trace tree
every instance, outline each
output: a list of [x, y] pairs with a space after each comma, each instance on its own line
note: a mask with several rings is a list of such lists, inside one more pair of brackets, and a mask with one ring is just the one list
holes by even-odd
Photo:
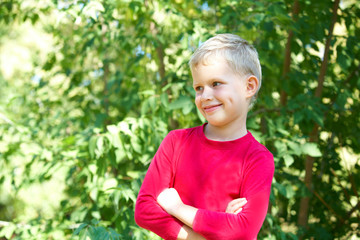
[[[291, 239], [304, 238], [327, 239], [348, 239], [352, 236], [359, 236], [359, 152], [359, 73], [360, 46], [359, 42], [359, 4], [355, 1], [314, 2], [304, 1], [149, 1], [98, 0], [86, 1], [44, 1], [40, 4], [33, 1], [4, 0], [0, 4], [0, 70], [0, 177], [0, 188], [4, 194], [0, 199], [0, 235], [8, 239], [67, 239], [71, 238], [110, 239], [155, 239], [154, 235], [136, 226], [133, 217], [134, 202], [146, 169], [163, 137], [172, 129], [196, 126], [204, 122], [193, 103], [194, 95], [187, 61], [198, 45], [216, 33], [229, 32], [237, 34], [253, 43], [258, 50], [263, 70], [263, 84], [258, 101], [249, 114], [248, 127], [255, 137], [267, 146], [274, 155], [276, 168], [269, 212], [259, 236], [262, 239]], [[22, 36], [38, 36], [37, 44], [22, 40]], [[40, 194], [44, 191], [52, 194], [54, 201]], [[10, 56], [17, 56], [18, 65], [11, 64]], [[24, 57], [22, 61], [15, 49], [21, 49]], [[33, 193], [36, 204], [27, 197]], [[49, 187], [34, 194], [35, 189]]]

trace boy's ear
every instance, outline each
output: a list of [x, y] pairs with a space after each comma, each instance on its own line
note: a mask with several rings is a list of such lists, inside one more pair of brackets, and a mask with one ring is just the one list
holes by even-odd
[[254, 75], [250, 75], [246, 80], [246, 94], [248, 98], [250, 98], [255, 95], [258, 89], [259, 85], [259, 80]]

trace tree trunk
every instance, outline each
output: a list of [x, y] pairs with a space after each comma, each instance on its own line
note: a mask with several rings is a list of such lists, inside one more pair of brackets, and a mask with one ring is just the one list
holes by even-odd
[[[287, 43], [286, 43], [284, 60], [283, 69], [282, 80], [284, 81], [288, 81], [288, 74], [290, 70], [291, 60], [291, 43], [293, 36], [293, 31], [291, 30], [289, 30], [289, 34], [287, 39]], [[295, 22], [297, 20], [297, 16], [299, 12], [300, 9], [299, 2], [300, 1], [296, 0], [295, 1], [293, 6], [292, 17]], [[287, 93], [282, 88], [280, 95], [280, 102], [282, 106], [285, 106], [287, 102]]]
[[[105, 53], [105, 57], [103, 63], [103, 103], [106, 117], [104, 121], [104, 126], [106, 126], [110, 124], [111, 123], [109, 117], [109, 100], [108, 81], [110, 73], [109, 67], [109, 63], [107, 60], [107, 53]], [[108, 30], [107, 26], [103, 23], [102, 24], [101, 28], [102, 32], [102, 36], [103, 44], [105, 44], [106, 45], [108, 41], [106, 38], [106, 33]]]
[[[333, 12], [331, 24], [329, 30], [329, 34], [326, 41], [324, 54], [319, 76], [318, 81], [318, 85], [315, 92], [315, 97], [320, 98], [322, 94], [323, 86], [327, 68], [328, 64], [328, 60], [330, 48], [331, 39], [333, 34], [333, 30], [337, 19], [337, 13], [339, 5], [339, 0], [335, 0], [333, 7]], [[298, 225], [306, 227], [308, 222], [310, 197], [304, 197], [301, 199], [298, 220]], [[305, 184], [307, 188], [311, 190], [312, 186], [312, 170], [315, 159], [311, 156], [307, 156], [305, 162]], [[310, 135], [309, 140], [311, 142], [317, 143], [319, 131], [319, 127], [316, 123]]]
[[[156, 47], [155, 49], [157, 54], [158, 60], [159, 73], [161, 81], [163, 82], [165, 78], [165, 69], [164, 58], [165, 54], [164, 52], [164, 48], [162, 44], [159, 40], [156, 39], [156, 37], [158, 34], [158, 30], [157, 30], [154, 22], [151, 22], [150, 25], [150, 29], [154, 38], [155, 38], [156, 43]], [[166, 82], [165, 86], [167, 84]]]
[[[158, 31], [154, 22], [152, 22], [154, 21], [150, 22], [150, 30], [156, 42], [156, 47], [155, 49], [157, 54], [158, 60], [159, 73], [161, 81], [164, 81], [165, 77], [165, 67], [164, 58], [165, 54], [164, 52], [164, 48], [161, 42], [157, 39]], [[149, 8], [149, 4], [148, 0], [144, 0], [144, 5], [147, 7], [145, 8]]]
[[[166, 74], [165, 65], [165, 52], [163, 44], [155, 37], [159, 34], [154, 22], [150, 22], [150, 30], [156, 42], [156, 46], [155, 51], [156, 49], [159, 70], [159, 74], [161, 83], [161, 87], [167, 86], [168, 82], [165, 78]], [[172, 117], [171, 116], [168, 120], [169, 125], [170, 129], [177, 129], [179, 126], [179, 122]], [[166, 91], [169, 96], [171, 95], [171, 90], [169, 87]], [[148, 2], [146, 0], [144, 5], [148, 6]]]

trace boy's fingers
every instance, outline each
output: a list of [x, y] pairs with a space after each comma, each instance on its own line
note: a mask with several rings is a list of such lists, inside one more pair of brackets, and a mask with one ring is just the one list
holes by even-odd
[[226, 212], [227, 213], [232, 213], [236, 214], [240, 212], [242, 209], [242, 208], [247, 202], [245, 198], [238, 198], [240, 199], [236, 199], [230, 202], [227, 207]]
[[236, 199], [232, 201], [230, 206], [232, 207], [236, 207], [237, 206], [246, 204], [247, 200], [244, 198], [240, 198], [242, 199]]
[[245, 201], [241, 201], [243, 202], [239, 202], [232, 206], [231, 208], [232, 212], [236, 212], [237, 211], [244, 206], [247, 202]]
[[242, 210], [242, 208], [238, 209], [238, 210], [233, 213], [236, 214], [237, 214], [241, 212]]
[[231, 207], [240, 203], [245, 202], [246, 202], [246, 198], [238, 198], [233, 200], [227, 205], [230, 207]]

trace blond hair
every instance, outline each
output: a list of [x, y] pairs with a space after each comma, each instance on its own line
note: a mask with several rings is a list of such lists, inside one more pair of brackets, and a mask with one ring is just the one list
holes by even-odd
[[249, 108], [252, 107], [256, 99], [259, 90], [261, 86], [261, 67], [259, 59], [258, 54], [255, 48], [245, 40], [240, 37], [236, 35], [230, 34], [219, 34], [204, 42], [194, 53], [189, 61], [189, 65], [192, 71], [200, 64], [206, 65], [210, 62], [209, 58], [215, 55], [220, 55], [225, 58], [230, 67], [233, 71], [241, 76], [254, 75], [259, 81], [259, 86], [255, 95], [251, 99]]

